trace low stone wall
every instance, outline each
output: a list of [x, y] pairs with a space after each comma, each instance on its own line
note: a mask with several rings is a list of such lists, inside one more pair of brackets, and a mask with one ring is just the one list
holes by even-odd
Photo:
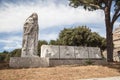
[[87, 59], [89, 58], [83, 59], [79, 58], [75, 59], [77, 58], [60, 58], [62, 59], [54, 58], [46, 58], [32, 57], [11, 57], [10, 59], [9, 66], [13, 68], [28, 68], [43, 67], [55, 66], [64, 65], [91, 65], [89, 64], [98, 65], [102, 65], [107, 64], [107, 61], [103, 59], [93, 59], [95, 58], [91, 59]]
[[33, 67], [48, 67], [49, 65], [49, 58], [45, 58], [35, 57], [11, 57], [10, 59], [9, 66], [15, 68], [27, 68], [30, 67], [28, 68]]
[[50, 59], [49, 60], [49, 65], [52, 66], [66, 65], [76, 65], [74, 64], [81, 65], [91, 65], [89, 64], [98, 65], [103, 65], [107, 64], [107, 61], [104, 59], [74, 59], [76, 58], [70, 59], [72, 58], [68, 59], [64, 59], [66, 58], [61, 59], [53, 58], [55, 59], [52, 58]]
[[70, 58], [83, 58], [81, 59], [88, 58], [92, 58], [90, 59], [95, 58], [99, 59], [102, 58], [100, 50], [100, 48], [96, 47], [84, 47], [80, 46], [82, 47], [78, 46], [80, 47], [74, 46], [64, 46], [58, 45], [60, 46], [52, 45], [42, 45], [41, 48], [41, 57], [57, 58], [60, 59], [65, 58], [69, 59]]

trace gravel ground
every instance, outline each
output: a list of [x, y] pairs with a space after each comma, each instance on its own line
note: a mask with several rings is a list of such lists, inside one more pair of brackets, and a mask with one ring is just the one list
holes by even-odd
[[[63, 65], [54, 67], [38, 68], [27, 68], [15, 69], [9, 68], [7, 64], [0, 63], [0, 80], [120, 80], [120, 62], [119, 64], [117, 63], [112, 63], [107, 65], [101, 66], [103, 65], [86, 65], [82, 66], [76, 65]], [[114, 78], [105, 78], [107, 77], [112, 77]], [[115, 76], [119, 76], [117, 77], [113, 77]], [[96, 79], [97, 78], [99, 79]]]
[[79, 79], [82, 80], [120, 80], [120, 76], [115, 76], [117, 77], [113, 77], [101, 78], [97, 78], [85, 79]]

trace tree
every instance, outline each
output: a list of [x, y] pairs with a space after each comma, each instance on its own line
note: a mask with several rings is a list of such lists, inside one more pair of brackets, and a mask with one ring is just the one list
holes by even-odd
[[[113, 35], [112, 37], [113, 26], [116, 20], [119, 18], [120, 14], [120, 0], [69, 0], [70, 2], [70, 6], [77, 8], [77, 7], [81, 6], [85, 7], [83, 8], [91, 11], [96, 10], [98, 10], [99, 9], [104, 11], [105, 18], [106, 32], [107, 46], [107, 60], [108, 62], [112, 62], [113, 60]], [[111, 14], [112, 8], [113, 10], [113, 14]]]
[[59, 45], [58, 40], [50, 40], [49, 45]]
[[91, 30], [85, 26], [77, 26], [79, 27], [71, 28], [66, 28], [61, 31], [59, 35], [58, 42], [59, 40], [59, 44], [63, 45], [76, 46], [89, 46], [96, 47], [100, 47], [101, 50], [104, 50], [105, 44], [104, 46], [105, 42], [104, 44], [105, 38], [101, 37], [98, 33], [94, 32], [91, 32]]
[[7, 53], [0, 53], [0, 62], [4, 62], [6, 58], [6, 56], [9, 54]]
[[7, 53], [5, 54], [9, 53], [9, 52], [5, 50], [1, 53]]
[[20, 57], [21, 55], [21, 49], [14, 49], [14, 50], [10, 52], [10, 56], [13, 57]]
[[38, 43], [38, 55], [40, 56], [41, 51], [41, 47], [43, 44], [46, 45], [48, 44], [48, 42], [44, 40], [39, 40]]

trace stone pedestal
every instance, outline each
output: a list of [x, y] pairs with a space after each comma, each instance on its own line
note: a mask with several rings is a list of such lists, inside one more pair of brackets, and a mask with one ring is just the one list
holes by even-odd
[[47, 58], [42, 58], [38, 57], [37, 53], [38, 54], [37, 46], [38, 48], [38, 36], [39, 32], [38, 19], [38, 15], [35, 13], [32, 14], [32, 15], [27, 18], [24, 24], [23, 31], [23, 37], [22, 46], [22, 50], [21, 57], [11, 57], [10, 60], [9, 66], [15, 68], [19, 68], [34, 67], [45, 67], [49, 66], [49, 59]]
[[49, 65], [49, 58], [45, 58], [35, 57], [11, 57], [10, 59], [9, 66], [13, 68], [29, 68], [42, 67], [48, 67]]
[[80, 66], [85, 65], [104, 65], [108, 64], [106, 60], [104, 59], [92, 59], [88, 60], [86, 57], [86, 59], [82, 59], [76, 58], [78, 59], [72, 58], [67, 59], [69, 58], [57, 59], [56, 57], [55, 59], [51, 58], [49, 60], [49, 66], [54, 66], [67, 65], [82, 65]]

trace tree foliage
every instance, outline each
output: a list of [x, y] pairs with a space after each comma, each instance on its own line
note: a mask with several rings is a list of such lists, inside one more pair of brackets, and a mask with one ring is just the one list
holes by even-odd
[[14, 49], [14, 50], [10, 52], [10, 56], [13, 57], [20, 57], [21, 55], [21, 49]]
[[85, 46], [100, 47], [103, 51], [106, 45], [105, 42], [105, 38], [101, 37], [98, 33], [94, 32], [91, 32], [91, 31], [88, 27], [84, 26], [80, 27], [79, 25], [79, 27], [71, 28], [63, 28], [65, 29], [61, 31], [59, 35], [59, 38], [58, 39], [60, 44], [64, 45], [75, 46]]
[[[113, 60], [113, 35], [112, 37], [113, 26], [116, 20], [119, 18], [120, 14], [120, 0], [69, 0], [70, 2], [70, 6], [77, 8], [77, 7], [82, 6], [83, 6], [83, 8], [91, 11], [96, 10], [98, 10], [99, 9], [104, 11], [105, 18], [106, 32], [107, 46], [107, 61], [112, 62]], [[114, 14], [111, 14], [111, 10], [112, 12]]]
[[57, 40], [50, 40], [49, 45], [59, 45], [59, 41]]
[[6, 51], [1, 52], [0, 55], [0, 62], [4, 62], [9, 61], [10, 55], [10, 53], [9, 52], [5, 50]]
[[[21, 49], [14, 49], [14, 50], [10, 52], [6, 51], [1, 52], [0, 55], [0, 61], [3, 61], [1, 62], [5, 61], [9, 61], [10, 59], [10, 57], [20, 57], [21, 55]], [[46, 44], [47, 46], [48, 42], [44, 40], [39, 40], [38, 43], [38, 55], [40, 56], [41, 49], [40, 49], [43, 44]]]

